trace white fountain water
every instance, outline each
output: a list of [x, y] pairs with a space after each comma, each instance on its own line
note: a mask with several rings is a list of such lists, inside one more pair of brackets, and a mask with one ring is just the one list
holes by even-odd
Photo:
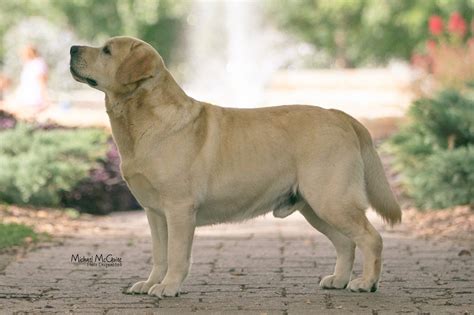
[[185, 67], [181, 80], [187, 93], [194, 98], [227, 107], [253, 107], [288, 104], [310, 104], [328, 108], [335, 108], [343, 110], [356, 117], [364, 117], [401, 116], [412, 99], [406, 89], [410, 81], [409, 74], [403, 75], [394, 73], [392, 68], [362, 69], [308, 69], [305, 60], [312, 64], [327, 64], [326, 56], [311, 46], [300, 42], [276, 30], [274, 25], [265, 19], [264, 1], [252, 0], [193, 0], [186, 32], [187, 39]]
[[264, 88], [271, 75], [287, 61], [296, 51], [295, 47], [282, 42], [287, 39], [265, 22], [262, 1], [250, 0], [234, 0], [224, 1], [194, 0], [188, 20], [188, 26], [186, 31], [187, 41], [187, 68], [185, 72], [184, 88], [189, 95], [197, 99], [229, 107], [255, 107], [264, 105]]

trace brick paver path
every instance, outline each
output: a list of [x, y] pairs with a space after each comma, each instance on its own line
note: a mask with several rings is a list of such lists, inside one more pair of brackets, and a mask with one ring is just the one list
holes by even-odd
[[[267, 314], [389, 314], [404, 313], [427, 314], [468, 314], [474, 312], [474, 264], [471, 255], [458, 255], [462, 249], [472, 250], [472, 244], [457, 244], [421, 240], [384, 230], [383, 225], [376, 223], [384, 238], [384, 269], [379, 291], [371, 294], [351, 293], [344, 290], [321, 290], [318, 286], [321, 277], [332, 273], [336, 254], [328, 241], [305, 222], [298, 213], [280, 221], [269, 216], [241, 224], [220, 225], [212, 227], [198, 228], [193, 250], [193, 266], [180, 297], [161, 300], [147, 295], [127, 295], [122, 292], [132, 284], [147, 277], [150, 270], [150, 240], [145, 216], [143, 212], [117, 214], [112, 217], [97, 219], [97, 233], [78, 233], [76, 237], [66, 239], [62, 245], [37, 249], [15, 262], [10, 263], [0, 276], [0, 313], [21, 313], [30, 311], [34, 313], [133, 314], [214, 314], [218, 313]], [[71, 264], [71, 255], [78, 254], [86, 256], [109, 253], [122, 258], [122, 267], [94, 267]], [[355, 274], [362, 272], [359, 255], [355, 267]]]

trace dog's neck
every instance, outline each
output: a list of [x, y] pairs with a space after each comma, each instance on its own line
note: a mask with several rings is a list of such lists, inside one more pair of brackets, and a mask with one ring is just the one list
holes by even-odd
[[130, 105], [136, 102], [137, 99], [144, 101], [143, 98], [144, 95], [150, 95], [154, 100], [153, 104], [151, 104], [157, 108], [163, 104], [182, 104], [190, 99], [176, 82], [172, 75], [166, 69], [155, 76], [140, 82], [136, 82], [123, 87], [120, 92], [105, 92], [106, 96], [106, 109], [107, 113], [111, 119], [120, 117], [126, 114], [130, 111]]
[[136, 86], [129, 87], [129, 90], [124, 93], [106, 93], [105, 99], [107, 112], [110, 120], [113, 134], [121, 155], [133, 155], [137, 144], [149, 131], [153, 130], [153, 134], [158, 136], [157, 142], [160, 138], [164, 138], [182, 129], [198, 117], [203, 105], [186, 95], [176, 82], [169, 72], [165, 70], [158, 76], [148, 80]]

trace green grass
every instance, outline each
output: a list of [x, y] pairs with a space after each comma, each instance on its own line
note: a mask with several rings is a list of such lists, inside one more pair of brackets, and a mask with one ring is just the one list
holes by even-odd
[[0, 250], [2, 250], [14, 246], [24, 245], [26, 237], [30, 237], [32, 241], [36, 241], [38, 238], [38, 234], [35, 233], [32, 228], [25, 225], [13, 223], [8, 224], [0, 223]]

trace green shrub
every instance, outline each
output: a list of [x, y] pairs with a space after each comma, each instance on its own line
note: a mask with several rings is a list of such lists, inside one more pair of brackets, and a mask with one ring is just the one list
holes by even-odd
[[49, 206], [60, 206], [61, 192], [71, 190], [80, 180], [87, 176], [99, 159], [105, 155], [107, 134], [98, 129], [42, 130], [35, 130], [30, 126], [19, 124], [14, 128], [0, 132], [0, 200], [7, 203], [26, 204]]
[[448, 90], [440, 93], [439, 97], [434, 99], [422, 99], [418, 101], [411, 107], [410, 112], [411, 117], [418, 125], [419, 133], [436, 148], [447, 149], [467, 145], [474, 142], [474, 101], [464, 96], [459, 92], [452, 90]]
[[458, 148], [451, 150], [441, 150], [429, 156], [424, 162], [424, 166], [417, 169], [409, 169], [407, 174], [410, 179], [407, 183], [407, 187], [420, 208], [446, 208], [454, 205], [467, 204], [474, 204], [474, 145], [468, 145], [470, 146]]
[[474, 100], [466, 93], [450, 90], [441, 92], [436, 98], [426, 98], [418, 100], [413, 104], [408, 113], [409, 122], [395, 135], [389, 141], [388, 148], [395, 156], [395, 168], [401, 172], [403, 181], [408, 194], [413, 198], [417, 206], [421, 208], [440, 208], [463, 204], [474, 204]]

